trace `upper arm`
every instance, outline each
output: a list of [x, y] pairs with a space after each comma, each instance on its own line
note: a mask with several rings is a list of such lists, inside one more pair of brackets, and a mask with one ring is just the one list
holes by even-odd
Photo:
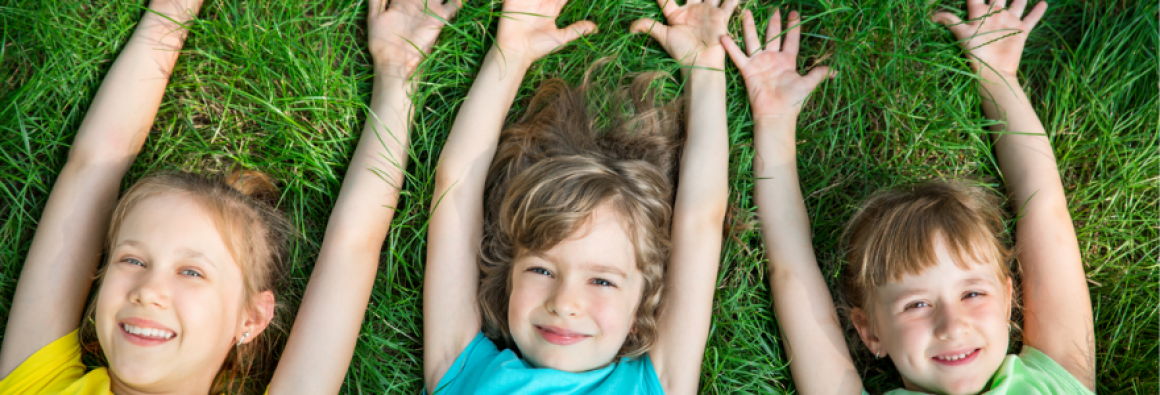
[[[1094, 330], [1090, 296], [1076, 238], [1066, 206], [1045, 201], [1037, 202], [1040, 196], [1035, 196], [1027, 204], [1026, 212], [1017, 222], [1018, 259], [1022, 267], [1022, 287], [1024, 314], [1024, 342], [1049, 356], [1090, 388], [1094, 388]], [[1044, 200], [1049, 200], [1048, 194], [1043, 195]]]
[[39, 223], [17, 285], [0, 355], [0, 377], [5, 377], [30, 356], [43, 347], [76, 329], [79, 325], [90, 287], [99, 264], [104, 238], [115, 203], [121, 178], [130, 164], [126, 162], [80, 163], [71, 160], [62, 170], [53, 187]]

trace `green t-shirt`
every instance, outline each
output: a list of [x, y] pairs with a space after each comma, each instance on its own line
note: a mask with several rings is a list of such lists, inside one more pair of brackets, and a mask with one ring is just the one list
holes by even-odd
[[[987, 387], [983, 392], [989, 395], [1020, 394], [1033, 395], [1041, 394], [1045, 395], [1050, 394], [1094, 394], [1069, 372], [1045, 354], [1029, 346], [1024, 346], [1022, 352], [1018, 355], [1007, 355]], [[904, 389], [895, 389], [883, 395], [900, 395], [925, 394]]]

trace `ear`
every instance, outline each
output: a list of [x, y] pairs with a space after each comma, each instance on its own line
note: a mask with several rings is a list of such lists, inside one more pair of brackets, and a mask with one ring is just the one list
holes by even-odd
[[[880, 353], [882, 345], [879, 338], [870, 322], [866, 311], [860, 308], [853, 308], [851, 311], [851, 319], [861, 339], [870, 351], [874, 353]], [[887, 355], [879, 354], [883, 357]]]
[[244, 339], [242, 343], [247, 343], [258, 337], [258, 335], [266, 329], [273, 317], [276, 300], [272, 291], [264, 291], [254, 296], [254, 302], [255, 308], [251, 311], [246, 312], [243, 324], [243, 332], [248, 332], [249, 336]]

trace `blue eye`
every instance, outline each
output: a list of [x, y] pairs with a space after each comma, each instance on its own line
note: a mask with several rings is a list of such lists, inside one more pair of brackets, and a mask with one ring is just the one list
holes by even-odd
[[596, 278], [591, 281], [592, 285], [593, 284], [604, 287], [615, 287], [617, 286], [613, 283], [604, 279]]
[[528, 269], [527, 270], [527, 271], [532, 272], [546, 276], [551, 277], [552, 277], [552, 273], [548, 270], [541, 267], [532, 267]]
[[124, 258], [120, 261], [132, 265], [141, 267], [145, 267], [145, 263], [135, 258], [134, 258], [128, 257], [130, 258]]
[[965, 299], [969, 298], [978, 297], [984, 296], [985, 294], [981, 292], [974, 291], [970, 291], [965, 294], [963, 298]]
[[907, 310], [914, 308], [930, 307], [930, 304], [924, 301], [916, 301], [918, 302], [913, 302], [907, 305], [904, 309]]
[[180, 274], [192, 277], [205, 277], [201, 273], [196, 270], [192, 269], [185, 269], [179, 272]]

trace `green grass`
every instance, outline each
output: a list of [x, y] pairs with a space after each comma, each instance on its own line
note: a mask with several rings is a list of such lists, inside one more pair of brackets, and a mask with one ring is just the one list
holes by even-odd
[[[365, 48], [365, 3], [347, 0], [310, 0], [301, 2], [208, 0], [178, 63], [150, 138], [125, 181], [126, 187], [145, 173], [162, 169], [221, 170], [235, 162], [268, 172], [283, 183], [281, 206], [304, 235], [293, 245], [292, 275], [278, 295], [294, 309], [310, 275], [326, 222], [362, 124], [370, 92], [370, 60]], [[1031, 98], [1052, 139], [1088, 273], [1095, 316], [1099, 393], [1160, 393], [1158, 378], [1158, 259], [1158, 131], [1157, 8], [1156, 2], [1059, 0], [1029, 39], [1021, 68]], [[831, 284], [841, 263], [837, 251], [841, 229], [861, 201], [877, 189], [933, 177], [970, 177], [1003, 191], [967, 63], [949, 33], [927, 17], [940, 6], [901, 0], [781, 2], [806, 13], [804, 65], [820, 60], [842, 72], [839, 79], [823, 83], [799, 119], [799, 164], [820, 261]], [[5, 322], [19, 273], [51, 186], [64, 163], [70, 142], [103, 76], [142, 14], [140, 2], [78, 2], [58, 0], [6, 0], [0, 4], [0, 233], [0, 322]], [[421, 296], [426, 230], [434, 171], [440, 149], [498, 23], [499, 4], [473, 0], [442, 34], [418, 94], [409, 177], [390, 233], [344, 393], [418, 393], [421, 388]], [[712, 328], [701, 377], [702, 393], [781, 393], [794, 391], [771, 306], [760, 234], [743, 229], [725, 242]], [[557, 75], [573, 82], [599, 57], [617, 56], [602, 73], [615, 82], [639, 71], [664, 70], [679, 76], [675, 64], [651, 38], [626, 34], [629, 22], [640, 17], [662, 18], [652, 0], [573, 0], [561, 17], [561, 24], [591, 18], [602, 31], [534, 64], [511, 115], [518, 113], [538, 82]], [[728, 65], [732, 199], [738, 222], [753, 222], [751, 122], [741, 77]], [[888, 362], [869, 363], [863, 380], [873, 392], [899, 384]], [[761, 2], [746, 2], [762, 22], [769, 14]], [[668, 84], [663, 94], [672, 98], [680, 85]]]

